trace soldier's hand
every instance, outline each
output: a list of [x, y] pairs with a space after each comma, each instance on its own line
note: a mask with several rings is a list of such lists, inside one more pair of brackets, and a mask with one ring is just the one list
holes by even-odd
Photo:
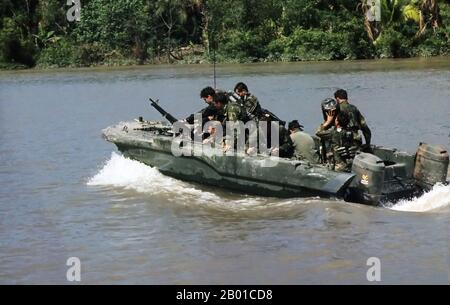
[[251, 156], [255, 156], [257, 153], [257, 149], [255, 147], [251, 147], [247, 149], [247, 154]]
[[270, 153], [271, 156], [279, 156], [279, 149], [280, 148], [276, 147], [272, 149]]
[[333, 123], [334, 119], [334, 112], [332, 111], [328, 111], [327, 114], [327, 118], [325, 123], [324, 124], [325, 127], [327, 127], [331, 125]]

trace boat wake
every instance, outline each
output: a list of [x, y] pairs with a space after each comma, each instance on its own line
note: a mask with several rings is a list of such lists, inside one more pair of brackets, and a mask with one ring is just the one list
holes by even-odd
[[443, 209], [450, 206], [450, 186], [448, 185], [438, 184], [433, 187], [433, 189], [419, 197], [408, 200], [402, 200], [397, 203], [389, 208], [393, 210], [411, 212], [422, 212], [433, 211]]
[[300, 203], [308, 203], [322, 201], [318, 198], [314, 198], [289, 200], [276, 198], [271, 198], [230, 193], [222, 194], [220, 190], [216, 192], [211, 192], [199, 186], [185, 182], [163, 175], [156, 169], [134, 160], [129, 159], [117, 153], [113, 152], [110, 159], [105, 163], [102, 169], [94, 176], [88, 180], [87, 185], [92, 186], [113, 187], [136, 191], [140, 193], [150, 194], [153, 196], [164, 197], [165, 200], [180, 204], [193, 205], [201, 205], [210, 208], [229, 211], [256, 210], [277, 207], [288, 207]]
[[[186, 183], [166, 176], [162, 174], [156, 169], [134, 160], [129, 159], [117, 153], [113, 152], [110, 159], [108, 160], [100, 171], [86, 183], [90, 186], [110, 186], [133, 190], [142, 193], [150, 193], [156, 195], [169, 195], [178, 194], [184, 196], [190, 196], [209, 197], [215, 195], [211, 193], [206, 193], [196, 189]], [[213, 199], [211, 198], [203, 198], [206, 199]]]
[[[156, 169], [134, 160], [129, 159], [117, 153], [113, 152], [110, 158], [99, 172], [87, 181], [87, 185], [92, 186], [97, 186], [121, 188], [151, 195], [163, 197], [168, 201], [184, 204], [194, 205], [201, 205], [218, 209], [239, 211], [282, 207], [286, 208], [303, 204], [317, 203], [327, 201], [329, 199], [311, 198], [301, 198], [287, 199], [271, 198], [227, 193], [224, 197], [219, 191], [214, 193], [192, 184], [163, 175]], [[394, 205], [387, 207], [393, 210], [401, 211], [424, 212], [442, 208], [450, 205], [450, 186], [437, 185], [429, 192], [418, 198], [401, 201]]]

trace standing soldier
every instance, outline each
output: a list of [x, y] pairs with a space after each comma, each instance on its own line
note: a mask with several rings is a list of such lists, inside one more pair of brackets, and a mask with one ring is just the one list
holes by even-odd
[[323, 163], [327, 163], [329, 159], [329, 154], [331, 154], [331, 145], [330, 141], [331, 141], [330, 137], [325, 136], [327, 135], [326, 131], [332, 128], [334, 128], [335, 124], [336, 117], [338, 113], [338, 106], [337, 101], [331, 98], [328, 98], [321, 102], [322, 113], [324, 118], [324, 122], [320, 125], [316, 131], [316, 135], [320, 140], [319, 152], [320, 162]]
[[[348, 128], [353, 132], [355, 143], [364, 150], [370, 149], [371, 137], [371, 131], [368, 126], [364, 117], [360, 112], [356, 106], [349, 104], [348, 99], [347, 93], [344, 89], [340, 89], [335, 92], [334, 96], [339, 105], [339, 112], [346, 113], [349, 118]], [[361, 130], [364, 136], [365, 140], [365, 145], [361, 146], [362, 144], [362, 140], [358, 130]]]
[[334, 127], [327, 129], [319, 129], [316, 135], [322, 138], [330, 141], [330, 153], [327, 155], [328, 159], [328, 163], [332, 165], [333, 169], [337, 171], [350, 171], [352, 162], [355, 156], [359, 144], [354, 139], [353, 133], [349, 127], [350, 119], [346, 112], [340, 112], [336, 117]]

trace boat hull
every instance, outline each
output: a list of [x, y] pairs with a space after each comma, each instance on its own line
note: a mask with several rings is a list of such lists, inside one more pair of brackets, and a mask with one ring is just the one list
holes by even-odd
[[342, 198], [347, 201], [372, 205], [379, 205], [385, 202], [416, 196], [428, 188], [419, 185], [413, 176], [415, 163], [415, 155], [381, 147], [374, 147], [373, 154], [359, 154], [354, 161], [351, 173], [336, 172], [321, 164], [312, 164], [305, 161], [271, 157], [263, 155], [251, 156], [243, 154], [224, 154], [221, 148], [208, 150], [200, 143], [193, 143], [183, 147], [182, 153], [174, 151], [174, 147], [181, 147], [171, 132], [169, 127], [159, 122], [125, 122], [105, 129], [103, 133], [106, 140], [114, 143], [125, 156], [156, 168], [164, 174], [182, 180], [235, 191], [264, 196], [283, 197], [309, 197], [313, 196]]

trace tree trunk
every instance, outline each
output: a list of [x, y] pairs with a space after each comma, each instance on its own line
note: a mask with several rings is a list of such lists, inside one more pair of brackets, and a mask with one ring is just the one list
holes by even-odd
[[208, 11], [206, 5], [207, 4], [201, 4], [201, 13], [203, 16], [203, 21], [202, 36], [202, 40], [204, 47], [208, 54], [210, 53], [210, 49], [209, 32], [209, 18]]
[[420, 7], [421, 16], [420, 17], [419, 32], [418, 30], [417, 36], [421, 35], [425, 32], [428, 25], [429, 25], [435, 30], [442, 26], [442, 18], [440, 14], [440, 11], [437, 0], [423, 0], [423, 1]]

